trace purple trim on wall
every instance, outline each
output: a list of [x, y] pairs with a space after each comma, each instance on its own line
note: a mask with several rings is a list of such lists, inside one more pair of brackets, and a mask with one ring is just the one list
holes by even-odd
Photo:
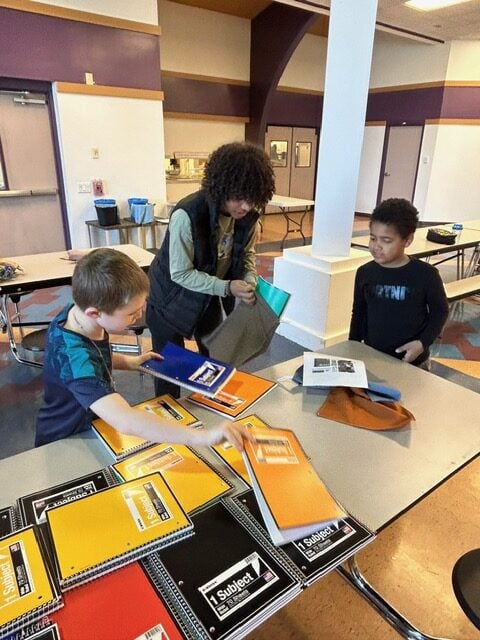
[[69, 20], [9, 9], [0, 8], [0, 76], [38, 80], [84, 83], [86, 71], [93, 72], [96, 84], [102, 85], [157, 90], [161, 90], [159, 40], [158, 36]]
[[[480, 87], [431, 87], [423, 89], [417, 89], [376, 93], [370, 93], [367, 106], [367, 121], [385, 121], [391, 126], [405, 123], [423, 125], [425, 120], [439, 118], [480, 119]], [[247, 86], [215, 83], [206, 81], [165, 76], [162, 81], [165, 93], [164, 111], [191, 113], [199, 113], [245, 117], [249, 116], [248, 104], [249, 96], [253, 90]], [[266, 122], [270, 125], [301, 126], [320, 128], [324, 96], [276, 90], [265, 111]]]
[[216, 83], [206, 81], [165, 76], [161, 79], [165, 96], [164, 105], [164, 111], [195, 113], [214, 115], [223, 115], [245, 117], [249, 117], [249, 87], [244, 85], [238, 85], [223, 83]]
[[480, 87], [445, 87], [440, 117], [445, 118], [451, 118], [480, 119]]
[[425, 119], [440, 117], [444, 90], [443, 87], [430, 87], [430, 88], [374, 93], [370, 93], [367, 104], [367, 121], [377, 121], [386, 120], [390, 125], [406, 123], [411, 124], [422, 124]]
[[290, 126], [311, 127], [320, 128], [323, 108], [323, 96], [280, 91], [276, 91], [275, 95], [271, 101], [267, 112], [266, 119], [268, 125]]

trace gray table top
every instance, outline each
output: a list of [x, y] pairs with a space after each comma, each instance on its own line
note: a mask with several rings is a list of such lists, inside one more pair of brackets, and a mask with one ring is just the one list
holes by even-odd
[[[411, 427], [388, 432], [370, 431], [356, 428], [317, 417], [316, 411], [326, 398], [327, 390], [302, 388], [289, 380], [281, 381], [279, 386], [253, 407], [253, 411], [274, 427], [294, 429], [322, 479], [345, 508], [373, 531], [378, 531], [480, 453], [480, 395], [429, 373], [375, 351], [359, 343], [345, 342], [323, 351], [330, 354], [360, 359], [365, 362], [370, 379], [384, 381], [402, 391], [402, 402], [417, 418]], [[94, 471], [113, 463], [112, 457], [92, 432], [82, 434], [37, 448], [0, 461], [0, 507], [13, 504], [18, 497]], [[275, 380], [292, 375], [303, 359], [297, 358], [261, 371], [260, 375]], [[207, 427], [218, 423], [220, 416], [196, 406], [189, 405]]]

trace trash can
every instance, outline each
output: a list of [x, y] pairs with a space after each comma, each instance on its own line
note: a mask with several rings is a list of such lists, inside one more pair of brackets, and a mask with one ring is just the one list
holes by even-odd
[[130, 212], [130, 216], [133, 222], [140, 224], [149, 224], [153, 222], [154, 216], [153, 210], [154, 208], [154, 204], [148, 202], [148, 198], [129, 198], [128, 201]]
[[97, 214], [98, 221], [101, 226], [111, 226], [119, 224], [118, 212], [118, 208], [114, 199], [95, 199], [94, 203]]

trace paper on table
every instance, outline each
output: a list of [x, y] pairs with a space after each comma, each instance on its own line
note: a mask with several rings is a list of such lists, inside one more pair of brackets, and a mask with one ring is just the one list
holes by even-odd
[[349, 358], [332, 356], [327, 354], [311, 352], [304, 352], [303, 384], [305, 386], [329, 387], [340, 386], [366, 388], [368, 387], [368, 380], [365, 365], [362, 361]]

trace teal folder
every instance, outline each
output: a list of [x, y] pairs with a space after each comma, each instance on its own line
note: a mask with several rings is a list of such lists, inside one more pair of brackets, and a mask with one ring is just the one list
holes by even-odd
[[256, 290], [256, 294], [262, 297], [278, 317], [280, 317], [289, 299], [290, 294], [283, 290], [275, 286], [259, 276], [257, 281]]

